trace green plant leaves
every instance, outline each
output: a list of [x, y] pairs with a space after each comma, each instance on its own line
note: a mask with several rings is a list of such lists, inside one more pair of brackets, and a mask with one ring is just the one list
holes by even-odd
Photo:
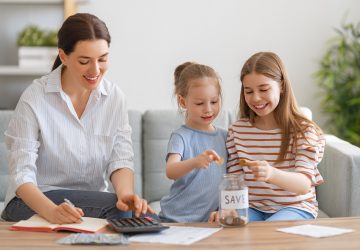
[[54, 47], [52, 46], [57, 46], [57, 32], [55, 31], [49, 31], [41, 29], [38, 26], [34, 25], [30, 25], [26, 27], [19, 33], [17, 41], [17, 45], [20, 46], [49, 46]]
[[360, 147], [360, 23], [356, 24], [348, 23], [350, 24], [344, 24], [339, 28], [334, 29], [337, 35], [329, 41], [328, 48], [320, 62], [319, 69], [315, 74], [319, 86], [323, 94], [323, 98], [321, 104], [324, 111], [330, 116], [327, 125], [329, 130], [336, 135]]

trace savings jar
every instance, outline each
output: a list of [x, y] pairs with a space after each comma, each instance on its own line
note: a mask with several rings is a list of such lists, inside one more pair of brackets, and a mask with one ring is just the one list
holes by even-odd
[[248, 198], [248, 188], [244, 184], [243, 179], [237, 174], [224, 174], [219, 188], [220, 195], [219, 196], [219, 214], [220, 222], [221, 226], [226, 227], [240, 227], [246, 225], [248, 222], [248, 209], [249, 205]]

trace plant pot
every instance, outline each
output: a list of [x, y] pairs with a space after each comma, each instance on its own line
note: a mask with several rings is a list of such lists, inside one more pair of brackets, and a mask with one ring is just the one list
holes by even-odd
[[55, 47], [27, 47], [21, 46], [23, 47], [19, 47], [18, 51], [19, 67], [24, 68], [47, 68], [51, 69], [52, 66], [58, 54], [58, 49]]

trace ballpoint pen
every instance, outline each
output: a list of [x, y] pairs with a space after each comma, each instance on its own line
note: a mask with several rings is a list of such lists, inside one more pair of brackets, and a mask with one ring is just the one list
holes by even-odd
[[[76, 206], [69, 200], [70, 199], [64, 198], [65, 203], [66, 203], [71, 206], [74, 207]], [[80, 219], [81, 221], [85, 221], [81, 218]]]

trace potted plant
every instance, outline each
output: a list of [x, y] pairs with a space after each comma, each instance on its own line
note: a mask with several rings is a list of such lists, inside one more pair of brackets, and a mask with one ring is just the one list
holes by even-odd
[[57, 33], [54, 31], [44, 30], [35, 25], [29, 25], [22, 30], [18, 35], [17, 44], [19, 47], [18, 53], [19, 59], [19, 67], [44, 67], [48, 68], [51, 67], [58, 53], [57, 48]]
[[354, 24], [343, 24], [340, 29], [336, 29], [337, 36], [330, 40], [329, 46], [320, 62], [320, 67], [315, 76], [323, 94], [322, 105], [323, 110], [328, 114], [328, 120], [327, 127], [331, 133], [350, 142], [355, 145], [360, 146], [360, 23]]

